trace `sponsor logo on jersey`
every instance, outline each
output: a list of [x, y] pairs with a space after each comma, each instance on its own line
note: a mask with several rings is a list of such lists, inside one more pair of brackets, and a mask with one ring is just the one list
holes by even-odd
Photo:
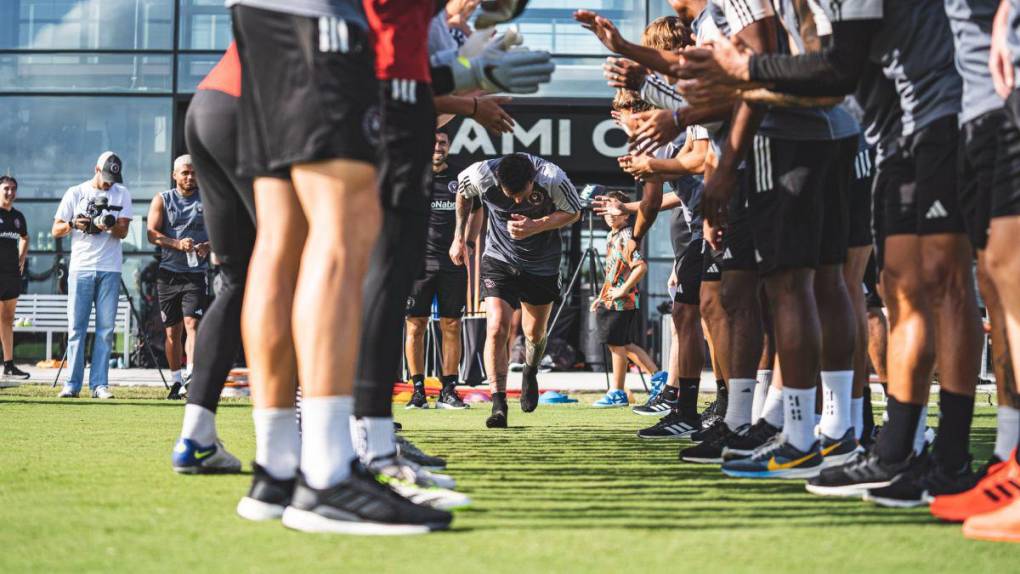
[[435, 200], [431, 202], [431, 209], [441, 211], [454, 211], [456, 208], [456, 202], [448, 200]]

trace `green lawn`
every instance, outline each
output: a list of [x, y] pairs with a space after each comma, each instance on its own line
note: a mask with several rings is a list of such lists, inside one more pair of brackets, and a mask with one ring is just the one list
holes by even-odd
[[[484, 429], [485, 410], [396, 412], [407, 436], [426, 450], [449, 458], [450, 470], [475, 505], [457, 513], [453, 531], [409, 538], [364, 538], [299, 534], [276, 524], [252, 524], [235, 517], [232, 509], [248, 485], [249, 476], [179, 477], [169, 469], [169, 455], [180, 424], [181, 404], [155, 400], [157, 391], [116, 389], [121, 400], [102, 402], [87, 399], [61, 403], [46, 385], [0, 391], [0, 537], [0, 572], [53, 571], [298, 572], [514, 572], [826, 572], [1010, 572], [1018, 565], [1020, 546], [964, 541], [958, 526], [938, 524], [924, 510], [890, 511], [861, 502], [818, 499], [806, 493], [799, 482], [724, 479], [715, 467], [678, 463], [676, 442], [647, 443], [636, 438], [632, 432], [651, 420], [623, 410], [597, 411], [582, 405], [543, 406], [529, 416], [512, 407], [509, 430]], [[252, 425], [247, 401], [234, 400], [221, 406], [218, 427], [227, 446], [245, 461], [253, 457]], [[987, 457], [994, 437], [994, 410], [983, 406], [975, 418], [974, 449], [979, 460]]]

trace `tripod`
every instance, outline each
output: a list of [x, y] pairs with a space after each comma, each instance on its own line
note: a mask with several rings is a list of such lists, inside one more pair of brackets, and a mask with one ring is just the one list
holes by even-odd
[[[560, 305], [549, 324], [547, 332], [551, 333], [566, 305], [565, 304], [579, 279], [581, 271], [588, 265], [590, 279], [589, 284], [589, 299], [598, 298], [599, 290], [596, 284], [597, 278], [604, 276], [605, 272], [599, 253], [594, 246], [594, 211], [589, 207], [583, 211], [587, 216], [587, 229], [586, 233], [588, 246], [583, 253], [566, 288], [560, 295]], [[607, 358], [606, 345], [601, 345], [607, 391], [611, 388], [609, 372], [611, 366]], [[648, 388], [642, 371], [641, 380], [647, 392]]]
[[[147, 351], [151, 360], [156, 367], [158, 371], [165, 388], [169, 390], [169, 386], [154, 354], [146, 332], [142, 327], [142, 321], [139, 312], [136, 310], [133, 299], [122, 277], [120, 279], [120, 285], [122, 292], [128, 301], [131, 314], [139, 333], [139, 342]], [[64, 363], [67, 357], [67, 345], [65, 345], [64, 353], [59, 366], [58, 371], [52, 384], [52, 388], [56, 386], [63, 368]]]

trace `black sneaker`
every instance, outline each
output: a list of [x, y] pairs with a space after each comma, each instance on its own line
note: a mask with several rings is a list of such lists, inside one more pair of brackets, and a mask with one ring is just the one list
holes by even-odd
[[429, 409], [428, 401], [423, 387], [415, 387], [411, 398], [404, 408], [406, 409]]
[[246, 519], [254, 521], [262, 521], [279, 519], [283, 514], [285, 509], [290, 503], [296, 483], [295, 479], [283, 480], [275, 479], [261, 466], [253, 461], [252, 466], [253, 472], [252, 483], [247, 495], [239, 501], [236, 510], [238, 515]]
[[539, 391], [539, 387], [537, 379], [537, 372], [535, 368], [526, 365], [522, 372], [522, 383], [520, 401], [521, 410], [526, 413], [532, 412], [538, 407]]
[[689, 437], [691, 433], [695, 432], [700, 420], [696, 417], [685, 416], [678, 411], [673, 410], [659, 420], [655, 425], [638, 431], [637, 437], [647, 439], [681, 439]]
[[397, 450], [398, 456], [408, 460], [427, 470], [442, 470], [446, 468], [447, 464], [444, 458], [429, 455], [425, 453], [404, 437], [399, 435], [395, 435], [395, 443]]
[[[668, 415], [675, 407], [678, 401], [670, 401], [666, 399], [663, 392], [660, 392], [643, 404], [632, 408], [632, 412], [639, 415], [648, 416], [657, 416], [662, 417]], [[698, 426], [695, 430], [700, 427], [700, 419], [698, 420]]]
[[453, 384], [448, 387], [445, 387], [441, 390], [436, 403], [436, 409], [445, 409], [462, 410], [468, 408], [468, 405], [463, 402], [459, 397]]
[[897, 463], [884, 463], [873, 451], [859, 456], [842, 465], [825, 468], [818, 475], [807, 482], [806, 489], [813, 494], [825, 496], [852, 497], [862, 496], [870, 489], [875, 489], [887, 486], [908, 470], [916, 457], [912, 455], [907, 460]]
[[289, 528], [307, 532], [323, 532], [364, 535], [387, 535], [420, 534], [449, 528], [453, 516], [448, 512], [413, 503], [382, 483], [358, 461], [353, 460], [349, 477], [327, 489], [313, 489], [305, 483], [302, 476], [298, 478], [291, 502], [283, 514], [282, 523]]
[[702, 442], [704, 431], [714, 426], [724, 419], [727, 408], [727, 399], [717, 399], [708, 405], [701, 414], [701, 430], [695, 433], [691, 436], [691, 440], [697, 442]]
[[167, 400], [180, 400], [182, 397], [180, 393], [182, 387], [182, 383], [175, 381], [170, 388], [167, 396]]
[[750, 457], [753, 452], [767, 443], [774, 437], [781, 432], [781, 429], [770, 424], [764, 418], [760, 418], [757, 422], [750, 426], [744, 434], [734, 437], [724, 446], [722, 454], [723, 461], [727, 461]]
[[976, 480], [979, 481], [985, 477], [988, 473], [991, 468], [1002, 463], [1003, 462], [997, 455], [993, 454], [985, 464], [976, 471], [975, 476]]
[[935, 496], [957, 494], [971, 489], [976, 485], [978, 478], [972, 469], [970, 459], [958, 469], [952, 470], [946, 468], [931, 456], [922, 456], [917, 458], [911, 468], [886, 487], [868, 490], [864, 496], [864, 500], [873, 502], [881, 506], [895, 508], [910, 508], [930, 504]]
[[723, 448], [738, 436], [726, 426], [725, 422], [720, 420], [703, 433], [703, 441], [691, 447], [681, 450], [679, 454], [679, 459], [685, 462], [704, 464], [721, 464], [723, 460], [722, 456]]
[[820, 439], [820, 451], [827, 467], [831, 467], [846, 464], [856, 457], [863, 450], [856, 438], [856, 433], [854, 427], [850, 426], [841, 437], [835, 438], [831, 438], [822, 433]]
[[508, 424], [507, 415], [508, 409], [506, 401], [506, 396], [505, 392], [496, 392], [492, 394], [492, 414], [486, 419], [486, 428], [506, 428]]
[[13, 363], [8, 363], [4, 365], [3, 376], [4, 378], [16, 380], [27, 380], [30, 378], [30, 374], [22, 371], [16, 367]]

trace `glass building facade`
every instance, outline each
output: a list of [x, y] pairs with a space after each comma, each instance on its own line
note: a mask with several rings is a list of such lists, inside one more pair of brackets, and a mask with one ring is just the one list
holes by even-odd
[[[170, 174], [173, 157], [183, 151], [183, 120], [192, 92], [231, 40], [230, 17], [221, 0], [1, 0], [0, 5], [0, 172], [14, 175], [19, 181], [18, 208], [25, 212], [31, 231], [30, 269], [36, 276], [52, 268], [58, 253], [69, 248], [50, 238], [49, 231], [58, 202], [66, 189], [91, 177], [96, 159], [105, 149], [116, 151], [124, 162], [124, 177], [135, 204], [135, 220], [125, 246], [125, 280], [133, 286], [133, 274], [150, 261], [153, 251], [145, 239], [144, 219], [151, 196], [171, 186]], [[573, 22], [572, 12], [580, 7], [597, 10], [615, 20], [628, 38], [637, 38], [647, 22], [670, 11], [665, 0], [532, 0], [525, 15], [514, 23], [532, 48], [550, 50], [559, 64], [553, 81], [533, 98], [574, 101], [607, 108], [611, 92], [602, 77], [601, 66], [606, 52], [592, 35]], [[656, 228], [647, 251], [654, 264], [649, 277], [650, 292], [664, 298], [669, 266], [668, 220]], [[58, 288], [54, 279], [30, 282], [29, 293], [53, 293]]]

